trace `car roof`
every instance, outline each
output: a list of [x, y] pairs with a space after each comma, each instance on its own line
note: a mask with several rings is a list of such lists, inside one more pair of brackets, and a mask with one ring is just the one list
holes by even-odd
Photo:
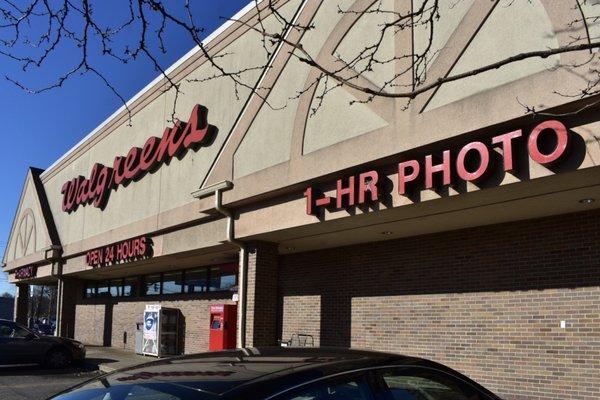
[[167, 383], [196, 390], [208, 396], [224, 399], [241, 397], [245, 399], [263, 398], [287, 388], [325, 377], [348, 371], [391, 365], [414, 365], [444, 367], [430, 361], [412, 357], [380, 352], [331, 348], [306, 348], [263, 347], [239, 349], [183, 356], [159, 360], [120, 370], [102, 377], [104, 387], [128, 384], [138, 384]]

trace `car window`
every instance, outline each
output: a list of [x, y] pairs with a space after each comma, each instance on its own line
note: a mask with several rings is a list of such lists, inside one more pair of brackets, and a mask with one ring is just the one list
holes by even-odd
[[355, 377], [349, 378], [324, 381], [308, 385], [283, 396], [277, 397], [277, 400], [371, 400], [372, 397], [369, 385], [363, 377]]
[[391, 400], [487, 400], [488, 397], [466, 382], [458, 378], [447, 374], [441, 371], [425, 368], [397, 368], [399, 369], [385, 370], [380, 372], [386, 387], [388, 396], [385, 396]]
[[175, 394], [164, 392], [166, 391], [157, 390], [157, 388], [153, 388], [145, 386], [134, 386], [129, 392], [127, 396], [127, 400], [138, 400], [145, 399], [152, 400], [150, 399], [163, 400], [179, 400], [183, 397], [179, 397]]
[[16, 338], [25, 338], [30, 335], [30, 332], [24, 328], [17, 325], [12, 325], [12, 332], [11, 337]]
[[8, 324], [0, 322], [0, 338], [7, 338], [11, 337], [13, 330]]
[[215, 399], [215, 396], [204, 394], [186, 385], [184, 381], [177, 384], [161, 383], [156, 383], [125, 385], [120, 385], [104, 387], [102, 382], [107, 383], [103, 380], [99, 380], [68, 393], [60, 395], [52, 400], [157, 400], [202, 400]]

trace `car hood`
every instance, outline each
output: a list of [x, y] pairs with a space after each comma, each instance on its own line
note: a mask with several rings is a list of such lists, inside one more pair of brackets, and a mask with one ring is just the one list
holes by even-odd
[[39, 336], [40, 340], [51, 343], [54, 343], [68, 345], [77, 345], [82, 343], [80, 342], [72, 339], [61, 337], [49, 336], [45, 335], [41, 335]]

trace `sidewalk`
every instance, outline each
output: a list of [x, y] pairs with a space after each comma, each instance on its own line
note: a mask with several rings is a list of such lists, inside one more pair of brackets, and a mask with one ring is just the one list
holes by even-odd
[[129, 367], [156, 360], [155, 357], [142, 356], [130, 351], [110, 347], [92, 346], [86, 346], [87, 351], [86, 358], [86, 364], [93, 368], [97, 366], [98, 369], [103, 372], [112, 372], [118, 369]]

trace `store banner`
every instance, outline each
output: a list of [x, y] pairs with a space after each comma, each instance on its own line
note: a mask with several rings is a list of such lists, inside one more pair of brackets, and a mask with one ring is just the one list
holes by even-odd
[[157, 340], [157, 332], [158, 312], [152, 311], [146, 311], [144, 317], [144, 330], [143, 335], [145, 340]]
[[144, 355], [159, 356], [159, 333], [160, 315], [161, 305], [146, 305], [143, 317], [144, 317], [143, 330], [143, 347], [142, 351]]

